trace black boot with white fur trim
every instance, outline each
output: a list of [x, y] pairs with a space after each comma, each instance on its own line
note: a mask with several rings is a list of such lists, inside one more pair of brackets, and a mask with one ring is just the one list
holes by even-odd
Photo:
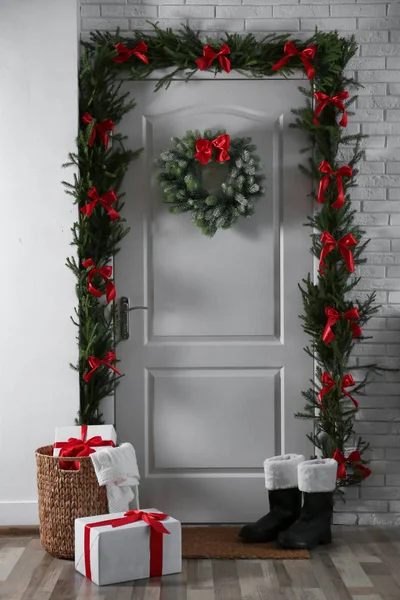
[[300, 516], [301, 504], [301, 493], [298, 488], [297, 480], [298, 476], [298, 467], [305, 459], [303, 455], [289, 454], [270, 458], [264, 461], [265, 483], [269, 496], [270, 512], [256, 522], [243, 526], [239, 533], [239, 537], [248, 542], [257, 543], [262, 543], [274, 541], [280, 532], [288, 528]]
[[279, 547], [293, 549], [313, 549], [319, 544], [326, 544], [331, 542], [331, 523], [333, 511], [333, 495], [336, 485], [337, 463], [334, 459], [318, 459], [303, 462], [299, 465], [298, 472], [299, 489], [304, 493], [304, 502], [300, 518], [290, 527], [285, 531], [280, 533], [277, 540]]

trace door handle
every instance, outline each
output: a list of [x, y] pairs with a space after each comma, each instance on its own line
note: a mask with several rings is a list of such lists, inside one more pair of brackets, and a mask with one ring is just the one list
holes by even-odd
[[120, 336], [121, 340], [129, 340], [129, 312], [140, 309], [147, 310], [147, 307], [141, 306], [130, 307], [130, 303], [129, 298], [122, 296], [119, 303], [119, 310], [120, 332]]

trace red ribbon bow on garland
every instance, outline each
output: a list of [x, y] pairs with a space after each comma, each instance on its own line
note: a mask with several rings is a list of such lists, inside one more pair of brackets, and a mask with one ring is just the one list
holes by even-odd
[[[334, 452], [333, 458], [337, 461], [338, 465], [337, 476], [338, 479], [346, 479], [347, 475], [346, 474], [346, 463], [359, 463], [361, 460], [361, 456], [358, 450], [356, 450], [350, 453], [346, 459], [339, 449], [336, 449], [335, 454]], [[368, 475], [362, 476], [365, 478], [372, 472], [364, 467], [368, 471], [369, 471]], [[356, 469], [358, 465], [354, 465]]]
[[117, 43], [115, 48], [118, 53], [118, 56], [113, 56], [112, 60], [117, 63], [123, 63], [127, 61], [132, 56], [136, 56], [140, 60], [146, 64], [150, 63], [148, 59], [144, 53], [148, 51], [148, 46], [144, 41], [140, 41], [134, 49], [130, 49], [121, 42]]
[[160, 521], [167, 519], [168, 515], [164, 513], [148, 513], [138, 510], [132, 510], [125, 512], [123, 517], [92, 523], [85, 524], [84, 533], [84, 554], [85, 572], [86, 576], [90, 581], [92, 578], [91, 574], [90, 553], [91, 546], [90, 543], [90, 529], [105, 526], [109, 526], [116, 528], [142, 520], [150, 527], [150, 577], [157, 577], [162, 575], [163, 563], [163, 534], [171, 534]]
[[310, 80], [314, 77], [315, 71], [313, 66], [309, 59], [314, 59], [316, 52], [316, 46], [312, 45], [313, 46], [308, 47], [301, 51], [298, 50], [293, 42], [289, 41], [284, 44], [284, 53], [286, 56], [282, 57], [272, 68], [273, 72], [279, 70], [284, 66], [285, 66], [290, 59], [295, 56], [299, 56], [300, 60], [303, 62], [307, 75], [308, 79]]
[[91, 283], [94, 277], [97, 275], [101, 276], [106, 284], [106, 299], [108, 303], [115, 299], [116, 295], [116, 290], [114, 284], [110, 280], [112, 273], [112, 266], [105, 266], [100, 268], [96, 268], [93, 260], [90, 258], [82, 262], [82, 266], [86, 269], [89, 268], [91, 269], [88, 275], [88, 291], [93, 295], [98, 298], [102, 296], [103, 292], [95, 288]]
[[350, 321], [350, 326], [352, 330], [353, 336], [354, 338], [361, 336], [362, 331], [359, 325], [352, 320], [360, 318], [357, 307], [352, 308], [343, 313], [340, 313], [333, 308], [329, 307], [325, 307], [325, 313], [328, 318], [322, 335], [322, 339], [325, 344], [328, 344], [336, 338], [331, 328], [339, 321], [341, 317], [345, 318], [346, 320]]
[[328, 103], [332, 103], [337, 109], [343, 112], [343, 116], [339, 123], [342, 127], [346, 127], [348, 123], [348, 119], [346, 111], [345, 106], [342, 101], [349, 98], [349, 94], [347, 91], [343, 91], [333, 97], [331, 97], [324, 93], [320, 92], [314, 92], [314, 96], [318, 104], [315, 109], [314, 114], [314, 124], [319, 126], [318, 116], [327, 105]]
[[228, 73], [230, 72], [231, 68], [230, 60], [228, 59], [226, 55], [230, 54], [231, 50], [227, 44], [223, 44], [219, 52], [215, 52], [211, 46], [207, 45], [203, 48], [203, 56], [199, 58], [195, 61], [198, 67], [202, 71], [210, 67], [214, 60], [218, 58], [220, 64], [223, 70]]
[[[108, 146], [109, 137], [108, 132], [114, 130], [114, 124], [111, 119], [107, 119], [97, 123], [95, 123], [92, 130], [88, 143], [88, 146], [91, 147], [96, 139], [96, 135], [98, 135], [106, 150]], [[95, 119], [87, 112], [85, 112], [82, 117], [83, 123], [87, 125], [91, 123]]]
[[216, 161], [221, 163], [231, 159], [228, 151], [230, 147], [230, 136], [227, 134], [223, 134], [211, 141], [206, 139], [198, 138], [196, 141], [196, 153], [193, 157], [200, 161], [204, 166], [212, 159], [213, 145], [218, 151]]
[[[321, 379], [321, 383], [324, 384], [318, 395], [318, 400], [321, 405], [322, 410], [326, 410], [322, 403], [325, 395], [333, 389], [336, 385], [335, 380], [325, 371], [322, 375]], [[349, 398], [357, 409], [359, 405], [358, 402], [347, 392], [345, 388], [356, 385], [355, 384], [354, 380], [350, 373], [343, 377], [342, 382], [341, 390], [343, 394]]]
[[327, 174], [321, 178], [319, 185], [318, 198], [318, 203], [323, 203], [326, 199], [324, 194], [330, 183], [331, 177], [336, 177], [338, 195], [336, 201], [332, 204], [332, 208], [338, 209], [342, 207], [345, 201], [342, 177], [352, 177], [352, 168], [348, 165], [343, 166], [335, 172], [327, 161], [323, 160], [318, 168], [319, 172]]
[[363, 479], [364, 479], [370, 476], [372, 472], [371, 469], [370, 469], [365, 466], [361, 464], [357, 464], [354, 466], [355, 470], [361, 471], [360, 472], [361, 474]]
[[324, 245], [321, 252], [320, 259], [320, 265], [319, 270], [322, 275], [322, 268], [327, 266], [324, 260], [328, 253], [329, 253], [337, 246], [347, 266], [347, 270], [354, 273], [354, 258], [349, 246], [353, 246], [357, 244], [357, 242], [352, 234], [347, 234], [337, 241], [333, 237], [328, 231], [324, 231], [321, 236], [320, 240]]
[[122, 375], [120, 371], [110, 363], [116, 361], [116, 356], [114, 351], [109, 351], [102, 360], [94, 356], [88, 356], [88, 362], [91, 368], [91, 370], [83, 376], [85, 382], [88, 383], [95, 372], [102, 364], [111, 369], [119, 375]]
[[84, 206], [80, 209], [81, 213], [90, 217], [97, 203], [100, 202], [100, 203], [108, 213], [112, 222], [120, 217], [119, 213], [109, 205], [113, 202], [117, 202], [118, 199], [116, 195], [114, 190], [110, 190], [100, 197], [96, 187], [93, 186], [88, 193], [88, 197], [92, 199], [92, 201]]

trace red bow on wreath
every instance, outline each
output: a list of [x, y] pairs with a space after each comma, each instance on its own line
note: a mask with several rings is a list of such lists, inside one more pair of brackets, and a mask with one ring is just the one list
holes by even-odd
[[207, 45], [203, 48], [203, 56], [199, 58], [195, 61], [198, 67], [202, 71], [210, 67], [214, 60], [215, 60], [217, 57], [222, 68], [225, 72], [229, 73], [231, 69], [230, 61], [226, 55], [230, 54], [231, 50], [227, 44], [223, 44], [219, 52], [215, 52], [211, 46]]
[[102, 364], [111, 369], [119, 375], [122, 375], [118, 369], [110, 363], [116, 361], [116, 357], [115, 352], [109, 351], [102, 360], [94, 356], [88, 356], [88, 362], [92, 370], [84, 375], [84, 380], [86, 383], [90, 381], [91, 378], [95, 372]]
[[230, 136], [227, 134], [223, 134], [211, 141], [206, 139], [198, 138], [196, 141], [196, 153], [193, 157], [199, 161], [205, 166], [212, 158], [213, 147], [217, 148], [218, 152], [217, 151], [216, 162], [224, 162], [230, 159], [228, 151], [230, 147]]
[[[88, 143], [88, 146], [91, 147], [96, 139], [96, 135], [98, 135], [106, 150], [108, 146], [109, 137], [108, 132], [114, 130], [114, 124], [111, 119], [107, 119], [97, 123], [95, 123], [92, 130]], [[95, 119], [86, 111], [82, 117], [83, 123], [87, 125], [91, 123]]]
[[300, 60], [303, 62], [307, 75], [308, 79], [310, 80], [314, 77], [315, 71], [313, 66], [309, 59], [314, 59], [316, 52], [316, 46], [312, 45], [313, 46], [308, 47], [301, 51], [298, 50], [293, 42], [289, 41], [284, 44], [284, 53], [286, 56], [282, 57], [277, 63], [273, 65], [272, 70], [275, 71], [280, 70], [284, 66], [285, 66], [290, 59], [295, 56], [299, 56]]
[[338, 464], [337, 477], [339, 479], [346, 479], [346, 463], [359, 463], [361, 460], [361, 456], [358, 450], [352, 452], [345, 458], [341, 451], [337, 448], [333, 456], [334, 460], [336, 460]]
[[342, 207], [345, 201], [342, 177], [352, 177], [352, 168], [348, 165], [343, 166], [335, 172], [327, 161], [323, 160], [318, 168], [319, 172], [326, 174], [321, 179], [319, 184], [318, 199], [318, 203], [323, 203], [326, 199], [324, 195], [330, 183], [331, 177], [336, 177], [338, 195], [336, 200], [331, 206], [336, 209], [338, 209]]
[[343, 91], [333, 97], [329, 97], [327, 94], [320, 92], [314, 92], [314, 96], [318, 104], [317, 105], [314, 112], [314, 125], [319, 125], [320, 124], [317, 118], [324, 108], [330, 103], [332, 103], [334, 107], [343, 112], [343, 116], [339, 123], [342, 127], [347, 127], [348, 119], [346, 111], [345, 106], [342, 101], [349, 98], [349, 94], [347, 91]]
[[105, 266], [100, 268], [96, 268], [93, 260], [90, 258], [82, 262], [82, 266], [86, 269], [89, 268], [91, 269], [88, 274], [88, 291], [94, 296], [100, 298], [103, 294], [103, 292], [95, 288], [91, 283], [94, 277], [98, 275], [102, 277], [106, 284], [106, 299], [108, 303], [115, 299], [116, 295], [115, 285], [109, 280], [112, 274], [112, 266]]
[[[322, 410], [326, 410], [322, 403], [324, 396], [336, 386], [335, 380], [325, 371], [322, 375], [321, 379], [321, 383], [324, 384], [318, 395], [318, 400], [321, 405]], [[356, 408], [358, 408], [359, 404], [350, 394], [345, 388], [356, 385], [355, 384], [354, 380], [350, 373], [343, 377], [341, 390], [343, 394], [349, 398], [353, 403]]]
[[320, 240], [324, 245], [321, 252], [320, 259], [320, 265], [319, 270], [322, 275], [322, 268], [327, 266], [324, 259], [328, 253], [332, 251], [337, 246], [347, 266], [347, 270], [354, 273], [354, 258], [349, 247], [358, 244], [352, 234], [347, 234], [337, 241], [333, 237], [329, 232], [325, 231], [321, 236]]
[[112, 60], [117, 63], [123, 63], [127, 61], [132, 56], [136, 56], [140, 60], [146, 64], [150, 63], [148, 59], [144, 53], [148, 51], [148, 46], [144, 41], [140, 41], [134, 49], [130, 49], [121, 42], [117, 43], [115, 48], [118, 53], [118, 56], [113, 56]]
[[325, 328], [322, 335], [322, 339], [325, 344], [328, 344], [336, 338], [331, 328], [339, 321], [341, 317], [342, 317], [349, 321], [353, 333], [353, 337], [358, 337], [362, 335], [362, 331], [359, 325], [352, 320], [360, 318], [357, 307], [352, 308], [343, 313], [340, 313], [333, 308], [329, 307], [325, 307], [325, 313], [328, 318]]
[[88, 197], [92, 199], [92, 201], [84, 206], [80, 209], [81, 213], [90, 217], [97, 203], [100, 202], [100, 203], [108, 213], [112, 221], [118, 219], [120, 215], [115, 209], [111, 207], [111, 202], [117, 202], [118, 199], [114, 191], [115, 190], [110, 190], [100, 197], [96, 187], [93, 186], [88, 193]]

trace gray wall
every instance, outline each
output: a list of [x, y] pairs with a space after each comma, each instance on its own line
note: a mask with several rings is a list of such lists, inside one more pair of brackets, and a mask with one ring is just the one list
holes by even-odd
[[[368, 263], [359, 270], [362, 278], [357, 296], [372, 290], [377, 290], [377, 301], [382, 305], [377, 317], [372, 319], [369, 325], [373, 338], [356, 347], [358, 365], [376, 360], [383, 366], [400, 368], [400, 98], [400, 3], [363, 0], [331, 0], [283, 0], [159, 0], [128, 1], [120, 0], [81, 0], [82, 34], [94, 29], [110, 30], [120, 26], [123, 33], [133, 29], [149, 29], [146, 19], [159, 20], [160, 26], [177, 28], [183, 22], [204, 31], [293, 32], [294, 36], [308, 37], [316, 26], [321, 30], [337, 30], [342, 34], [354, 33], [360, 45], [359, 56], [352, 61], [351, 67], [366, 89], [360, 90], [356, 115], [351, 117], [348, 131], [365, 133], [371, 136], [366, 142], [367, 160], [360, 166], [359, 187], [353, 191], [354, 206], [359, 212], [359, 220], [366, 228], [371, 241], [366, 255]], [[349, 489], [347, 504], [337, 504], [336, 522], [345, 524], [400, 523], [400, 422], [400, 372], [387, 372], [382, 379], [370, 385], [367, 397], [361, 398], [357, 429], [373, 446], [371, 467], [374, 473], [361, 487]]]

